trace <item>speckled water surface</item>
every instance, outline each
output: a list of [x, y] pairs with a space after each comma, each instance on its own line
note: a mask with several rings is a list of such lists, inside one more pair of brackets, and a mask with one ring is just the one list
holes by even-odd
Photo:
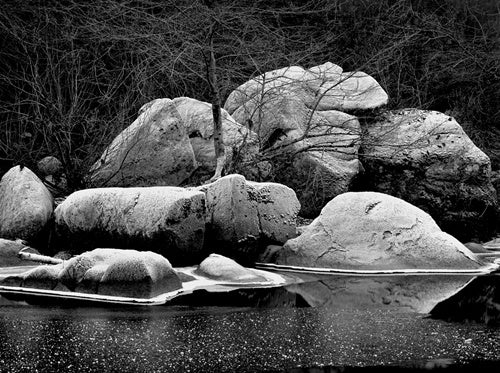
[[279, 371], [303, 367], [348, 366], [410, 366], [431, 360], [461, 363], [473, 361], [495, 362], [500, 360], [500, 328], [476, 323], [447, 322], [428, 318], [421, 314], [393, 310], [331, 309], [327, 307], [303, 307], [251, 308], [168, 306], [145, 308], [103, 308], [75, 307], [69, 308], [32, 306], [4, 301], [0, 302], [0, 371], [5, 372], [105, 372], [226, 372]]

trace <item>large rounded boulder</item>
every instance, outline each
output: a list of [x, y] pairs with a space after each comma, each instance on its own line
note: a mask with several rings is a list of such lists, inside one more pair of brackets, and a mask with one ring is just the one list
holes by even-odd
[[[142, 107], [138, 118], [118, 135], [102, 154], [100, 158], [91, 168], [89, 177], [92, 185], [98, 187], [108, 187], [159, 186], [163, 185], [178, 186], [199, 179], [207, 180], [214, 173], [216, 166], [213, 135], [213, 121], [211, 104], [186, 97], [172, 99], [165, 98], [153, 100]], [[233, 156], [238, 159], [252, 156], [258, 149], [256, 135], [243, 126], [235, 122], [224, 109], [222, 115], [223, 141], [225, 148], [227, 164], [231, 164]]]
[[53, 212], [53, 199], [51, 194], [39, 178], [30, 170], [26, 167], [17, 166], [10, 169], [2, 178], [0, 182], [0, 237], [14, 239], [23, 239], [29, 241], [35, 241], [41, 237], [47, 229], [47, 225], [49, 222]]
[[454, 118], [438, 112], [413, 109], [407, 109], [385, 113], [377, 121], [366, 124], [362, 144], [361, 160], [365, 169], [366, 188], [401, 198], [421, 208], [432, 215], [438, 222], [442, 228], [464, 241], [479, 237], [488, 237], [495, 228], [497, 199], [495, 190], [491, 182], [491, 167], [490, 160], [469, 138]]
[[61, 246], [79, 252], [98, 247], [139, 248], [155, 251], [178, 263], [192, 264], [196, 263], [203, 244], [205, 225], [205, 194], [201, 192], [177, 187], [151, 187], [149, 188], [106, 188], [81, 190], [70, 195], [55, 211], [56, 232]]
[[324, 207], [319, 217], [314, 220], [299, 237], [289, 240], [277, 255], [277, 263], [290, 265], [312, 267], [325, 267], [354, 270], [453, 269], [479, 269], [483, 264], [468, 249], [452, 236], [442, 231], [431, 217], [420, 209], [398, 198], [375, 192], [349, 192], [336, 197]]

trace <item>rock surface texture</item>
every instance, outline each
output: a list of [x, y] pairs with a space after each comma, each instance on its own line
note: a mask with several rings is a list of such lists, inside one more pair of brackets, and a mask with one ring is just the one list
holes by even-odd
[[227, 175], [214, 182], [197, 188], [206, 194], [207, 208], [207, 234], [216, 246], [226, 246], [236, 251], [239, 245], [247, 245], [254, 246], [266, 242], [278, 242], [283, 243], [296, 235], [296, 220], [300, 205], [293, 190], [283, 185], [275, 183], [260, 183], [247, 181], [242, 175]]
[[464, 240], [471, 239], [463, 235], [478, 232], [483, 234], [491, 230], [495, 220], [494, 216], [497, 203], [495, 190], [490, 180], [491, 171], [490, 160], [469, 138], [458, 123], [453, 118], [439, 112], [407, 109], [387, 113], [374, 123], [367, 124], [363, 144], [361, 159], [366, 171], [365, 176], [370, 189], [390, 194], [403, 199], [425, 210], [435, 218], [443, 229]]
[[141, 252], [133, 250], [103, 249], [97, 249], [77, 256], [63, 263], [56, 265], [39, 266], [19, 277], [20, 286], [52, 290], [73, 291], [95, 294], [141, 298], [150, 298], [163, 293], [182, 288], [181, 282], [167, 259], [160, 255], [152, 252]]
[[[93, 186], [154, 186], [167, 185], [178, 186], [189, 180], [195, 172], [203, 174], [213, 174], [216, 166], [213, 141], [213, 128], [212, 109], [210, 104], [186, 97], [172, 99], [167, 98], [154, 100], [142, 107], [137, 119], [117, 136], [90, 170], [90, 180]], [[222, 116], [223, 120], [224, 142], [227, 158], [227, 163], [231, 163], [234, 151], [240, 156], [250, 156], [258, 150], [256, 136], [233, 120], [227, 112], [223, 111]]]
[[358, 150], [361, 142], [361, 129], [357, 118], [341, 111], [365, 110], [378, 108], [386, 104], [388, 99], [387, 94], [373, 78], [362, 72], [343, 72], [341, 67], [330, 62], [307, 69], [297, 66], [272, 71], [259, 76], [243, 84], [230, 94], [225, 104], [225, 108], [238, 122], [246, 125], [258, 134], [262, 152], [273, 161], [275, 180], [295, 189], [302, 205], [301, 215], [314, 217], [330, 199], [349, 190], [359, 172]]
[[14, 239], [24, 239], [29, 241], [33, 241], [39, 238], [43, 233], [52, 215], [53, 209], [53, 199], [50, 193], [37, 176], [32, 171], [25, 167], [16, 166], [10, 169], [2, 178], [0, 182], [0, 237]]
[[205, 196], [202, 192], [175, 187], [152, 187], [148, 188], [107, 188], [82, 190], [71, 194], [55, 211], [56, 231], [66, 248], [70, 247], [81, 252], [86, 249], [100, 247], [138, 248], [158, 252], [176, 262], [194, 261], [202, 248], [205, 228]]
[[278, 252], [277, 263], [282, 264], [312, 267], [325, 267], [356, 270], [432, 269], [477, 269], [483, 265], [468, 249], [452, 236], [443, 232], [428, 214], [407, 202], [391, 196], [374, 192], [349, 192], [336, 197], [325, 206], [319, 217], [312, 222], [299, 237], [287, 241], [282, 250]]

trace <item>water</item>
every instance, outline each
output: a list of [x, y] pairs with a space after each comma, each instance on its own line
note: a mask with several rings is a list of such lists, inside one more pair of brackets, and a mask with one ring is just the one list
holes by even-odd
[[[275, 289], [242, 289], [229, 293], [208, 293], [203, 291], [181, 298], [167, 306], [136, 308], [100, 308], [69, 305], [32, 305], [0, 299], [0, 371], [12, 372], [53, 371], [97, 372], [108, 371], [133, 372], [175, 372], [179, 371], [202, 372], [253, 372], [257, 371], [302, 372], [351, 371], [382, 369], [386, 371], [404, 368], [411, 371], [445, 367], [468, 369], [475, 372], [500, 368], [500, 328], [491, 323], [467, 321], [463, 298], [455, 296], [455, 305], [447, 306], [449, 314], [462, 308], [460, 320], [452, 322], [431, 318], [426, 311], [443, 294], [467, 284], [458, 294], [464, 294], [470, 299], [475, 298], [475, 311], [497, 305], [496, 289], [500, 289], [498, 276], [482, 277], [479, 285], [470, 278], [459, 276], [406, 276], [366, 278], [343, 276], [319, 278], [305, 284]], [[468, 294], [469, 286], [475, 297]]]

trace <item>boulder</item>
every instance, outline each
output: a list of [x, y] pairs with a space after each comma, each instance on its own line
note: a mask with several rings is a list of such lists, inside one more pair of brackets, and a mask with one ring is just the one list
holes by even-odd
[[63, 165], [61, 161], [53, 156], [46, 156], [40, 160], [37, 164], [37, 166], [39, 173], [43, 178], [44, 182], [53, 196], [58, 197], [65, 195], [67, 190], [67, 180], [64, 171]]
[[35, 241], [40, 238], [44, 233], [52, 215], [53, 209], [53, 199], [50, 193], [37, 176], [30, 170], [26, 167], [17, 166], [10, 169], [2, 178], [0, 182], [0, 237], [14, 239], [23, 239], [29, 241]]
[[463, 241], [467, 241], [478, 236], [483, 237], [489, 235], [494, 228], [497, 202], [495, 190], [490, 181], [491, 168], [489, 159], [469, 138], [455, 119], [439, 112], [412, 109], [387, 112], [377, 121], [366, 125], [362, 143], [362, 154], [360, 158], [365, 168], [366, 184], [367, 188], [399, 197], [425, 210], [437, 220], [441, 227]]
[[19, 286], [23, 287], [50, 290], [55, 290], [58, 284], [58, 275], [62, 268], [62, 264], [60, 265], [43, 265], [32, 269], [20, 276], [21, 280]]
[[387, 105], [388, 99], [388, 95], [375, 79], [366, 73], [360, 71], [358, 72], [345, 72], [336, 76], [332, 79], [325, 80], [317, 93], [316, 110], [330, 110], [353, 111], [372, 109]]
[[266, 279], [257, 275], [250, 269], [246, 268], [229, 258], [216, 254], [212, 254], [202, 261], [195, 272], [198, 275], [219, 281], [230, 282], [246, 282], [244, 283], [266, 281]]
[[300, 205], [293, 190], [283, 185], [275, 183], [267, 183], [249, 182], [243, 176], [234, 174], [222, 177], [215, 182], [196, 188], [206, 194], [207, 208], [207, 238], [211, 240], [210, 244], [220, 247], [228, 247], [232, 253], [236, 255], [240, 245], [258, 246], [266, 242], [276, 242], [283, 243], [296, 235], [296, 225], [295, 221]]
[[167, 259], [160, 255], [152, 252], [140, 252], [135, 250], [97, 249], [92, 251], [84, 253], [58, 265], [48, 265], [36, 267], [21, 276], [21, 286], [25, 287], [54, 290], [71, 291], [114, 296], [142, 298], [150, 298], [160, 294], [183, 288], [181, 282]]
[[261, 104], [268, 103], [270, 99], [290, 94], [295, 95], [299, 92], [308, 96], [308, 101], [313, 101], [315, 93], [312, 89], [308, 87], [308, 83], [314, 84], [317, 76], [307, 71], [299, 66], [290, 66], [262, 74], [246, 82], [231, 92], [226, 101], [224, 107], [231, 115], [240, 107], [250, 102], [254, 104], [260, 103]]
[[[270, 172], [275, 181], [291, 187], [295, 190], [302, 205], [301, 216], [317, 216], [324, 204], [337, 195], [351, 189], [360, 170], [360, 166], [357, 153], [361, 142], [361, 127], [356, 117], [336, 110], [318, 111], [318, 105], [311, 106], [311, 101], [315, 99], [315, 94], [310, 94], [313, 88], [319, 90], [321, 86], [332, 79], [340, 78], [339, 67], [332, 64], [324, 64], [307, 73], [297, 67], [286, 70], [276, 70], [284, 76], [272, 80], [272, 84], [262, 78], [258, 78], [245, 84], [241, 89], [235, 91], [235, 101], [229, 97], [225, 107], [233, 109], [232, 116], [239, 122], [249, 126], [259, 135], [262, 153], [271, 160], [272, 168]], [[253, 93], [248, 93], [249, 88], [260, 82], [266, 86], [262, 89]], [[251, 98], [245, 101], [242, 92], [247, 92]], [[236, 102], [243, 103], [236, 108]], [[301, 75], [303, 80], [297, 80]]]
[[[173, 100], [187, 130], [198, 167], [196, 171], [198, 178], [204, 181], [213, 176], [216, 166], [215, 152], [213, 138], [213, 113], [211, 104], [186, 97], [181, 97]], [[256, 134], [238, 123], [222, 108], [221, 115], [222, 119], [223, 141], [225, 150], [226, 164], [232, 171], [242, 173], [246, 176], [252, 178], [256, 176], [259, 171], [246, 164], [251, 163], [255, 163], [254, 159], [259, 150], [259, 142]]]
[[300, 216], [309, 217], [316, 217], [326, 203], [336, 196], [350, 190], [354, 185], [361, 168], [358, 156], [361, 129], [358, 120], [353, 116], [337, 111], [325, 111], [316, 113], [312, 117], [312, 124], [307, 136], [297, 134], [292, 131], [282, 138], [276, 144], [280, 149], [281, 155], [275, 159], [274, 166], [275, 181], [289, 186], [296, 192], [301, 204]]
[[119, 134], [103, 153], [101, 157], [92, 167], [90, 171], [90, 183], [95, 186], [120, 186], [124, 187], [135, 186], [178, 185], [188, 178], [197, 167], [193, 150], [184, 123], [171, 99], [154, 100], [148, 107], [143, 109], [138, 118], [128, 127]]
[[482, 244], [473, 242], [468, 242], [463, 244], [472, 252], [475, 253], [487, 253], [489, 252]]
[[[21, 249], [26, 248], [26, 243], [21, 240], [12, 241], [0, 238], [0, 267], [23, 266], [28, 266], [33, 265], [33, 262], [20, 259], [17, 255]], [[35, 254], [40, 254], [37, 250], [30, 248], [27, 252]]]
[[301, 101], [314, 111], [323, 110], [338, 110], [347, 111], [370, 110], [386, 105], [388, 101], [388, 95], [373, 77], [361, 71], [349, 72], [343, 72], [342, 68], [328, 61], [327, 63], [307, 69], [297, 66], [286, 67], [262, 74], [241, 85], [230, 94], [224, 106], [231, 115], [239, 108], [249, 102], [264, 104], [272, 97], [281, 96], [299, 96]]
[[45, 177], [50, 175], [57, 176], [62, 175], [64, 171], [62, 162], [54, 156], [46, 156], [40, 160], [37, 164], [37, 168], [41, 175]]
[[325, 206], [320, 214], [304, 231], [299, 237], [287, 241], [282, 250], [278, 252], [276, 261], [281, 264], [311, 267], [325, 267], [354, 270], [458, 269], [477, 269], [484, 265], [480, 260], [455, 238], [442, 231], [431, 217], [420, 209], [398, 198], [375, 192], [349, 192], [336, 197]]
[[197, 256], [202, 248], [205, 228], [205, 194], [195, 190], [188, 190], [177, 187], [151, 187], [147, 188], [106, 188], [82, 190], [72, 194], [55, 209], [56, 231], [62, 246], [79, 252], [98, 247], [139, 248], [155, 251], [169, 257], [173, 261], [193, 264], [197, 262]]
[[[117, 136], [90, 170], [90, 180], [93, 186], [154, 186], [167, 185], [176, 186], [208, 179], [214, 174], [216, 164], [213, 137], [213, 121], [211, 104], [186, 97], [157, 99], [143, 106], [136, 121]], [[258, 143], [256, 135], [243, 126], [239, 125], [224, 109], [222, 115], [223, 139], [226, 155], [226, 165], [236, 167], [245, 163], [242, 159], [248, 161], [258, 152]], [[251, 175], [253, 170], [247, 167], [243, 169]], [[231, 162], [236, 158], [238, 162]]]

